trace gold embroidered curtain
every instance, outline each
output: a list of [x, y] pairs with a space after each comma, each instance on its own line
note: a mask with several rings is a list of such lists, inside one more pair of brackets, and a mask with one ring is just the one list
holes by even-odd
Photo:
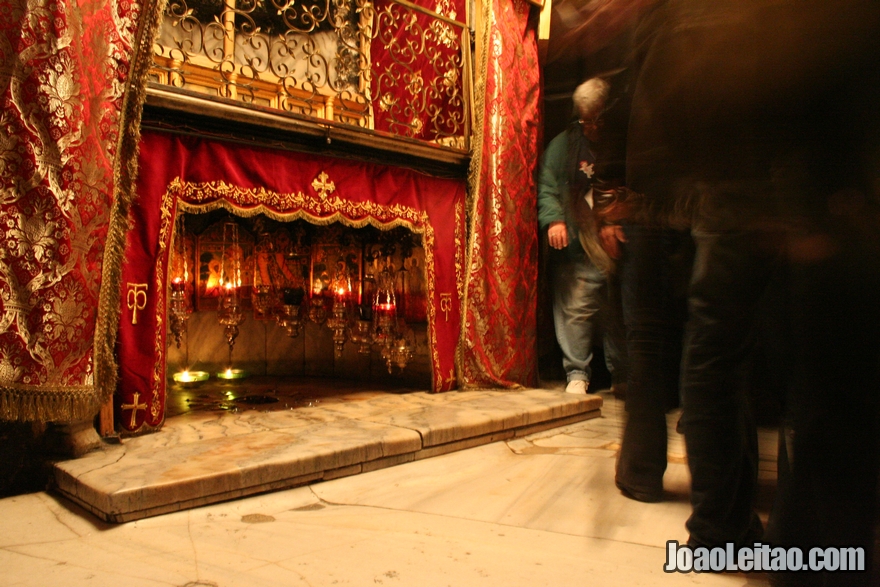
[[133, 177], [143, 82], [156, 20], [158, 0], [3, 0], [0, 10], [0, 225], [4, 236], [0, 254], [0, 420], [69, 421], [92, 417], [113, 391], [116, 374], [113, 346], [119, 310], [119, 271]]
[[532, 386], [537, 382], [536, 349], [537, 263], [537, 214], [534, 177], [537, 161], [537, 144], [541, 119], [538, 100], [540, 79], [535, 23], [529, 19], [531, 5], [524, 0], [486, 0], [484, 7], [484, 59], [478, 74], [475, 149], [471, 167], [470, 190], [471, 198], [466, 293], [461, 343], [460, 378], [464, 388], [478, 388]]

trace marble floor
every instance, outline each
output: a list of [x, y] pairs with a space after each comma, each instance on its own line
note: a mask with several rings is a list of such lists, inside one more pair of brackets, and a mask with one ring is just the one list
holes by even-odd
[[[96, 586], [155, 587], [368, 586], [583, 586], [690, 585], [755, 587], [767, 585], [766, 577], [758, 574], [704, 574], [670, 575], [663, 573], [666, 540], [686, 538], [688, 482], [682, 439], [673, 429], [677, 414], [670, 414], [670, 464], [665, 480], [667, 499], [654, 505], [625, 499], [613, 486], [613, 468], [623, 417], [621, 402], [604, 392], [601, 417], [356, 475], [119, 524], [106, 523], [54, 493], [31, 493], [0, 500], [0, 585], [7, 587]], [[768, 489], [774, 482], [775, 440], [771, 430], [761, 432], [762, 478]]]
[[183, 393], [172, 391], [165, 425], [155, 433], [121, 439], [89, 454], [53, 464], [55, 490], [105, 521], [118, 523], [366, 472], [545, 430], [600, 416], [602, 399], [595, 395], [574, 395], [551, 389], [487, 390], [433, 394], [425, 391], [384, 390], [374, 385], [335, 380], [296, 380], [273, 378], [250, 378], [236, 387], [215, 382]]

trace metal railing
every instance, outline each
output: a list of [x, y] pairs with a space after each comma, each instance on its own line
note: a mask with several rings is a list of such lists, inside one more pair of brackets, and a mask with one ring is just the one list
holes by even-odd
[[402, 0], [169, 0], [155, 42], [151, 82], [204, 94], [205, 99], [222, 98], [411, 139], [466, 151], [470, 132], [471, 90], [470, 32], [466, 24]]

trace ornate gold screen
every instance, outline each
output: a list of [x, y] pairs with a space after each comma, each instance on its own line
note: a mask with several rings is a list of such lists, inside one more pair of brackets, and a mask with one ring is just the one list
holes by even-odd
[[465, 23], [457, 22], [447, 0], [438, 1], [437, 12], [400, 0], [168, 0], [154, 48], [153, 82], [202, 94], [208, 99], [223, 98], [420, 140], [467, 151], [470, 126], [470, 33]]

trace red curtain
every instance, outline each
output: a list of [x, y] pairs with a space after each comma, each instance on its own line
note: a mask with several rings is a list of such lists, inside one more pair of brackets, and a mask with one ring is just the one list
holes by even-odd
[[463, 281], [465, 181], [429, 177], [411, 170], [307, 154], [256, 147], [155, 132], [144, 132], [141, 144], [139, 198], [132, 209], [133, 227], [129, 234], [123, 276], [123, 310], [119, 338], [120, 383], [114, 403], [118, 430], [131, 433], [158, 427], [164, 419], [167, 277], [168, 257], [172, 228], [179, 201], [199, 205], [218, 204], [247, 211], [261, 205], [272, 214], [321, 221], [336, 218], [354, 225], [368, 222], [379, 227], [403, 225], [422, 235], [426, 254], [429, 336], [434, 392], [456, 388], [454, 357], [460, 331], [460, 285]]
[[468, 250], [466, 296], [460, 374], [463, 385], [468, 388], [534, 386], [537, 381], [536, 349], [537, 265], [538, 246], [535, 183], [540, 116], [539, 93], [540, 75], [535, 26], [530, 20], [530, 4], [523, 0], [487, 0], [484, 11], [486, 30], [483, 43], [485, 54], [483, 87], [477, 90], [477, 140], [471, 171], [470, 239]]
[[0, 220], [4, 237], [0, 259], [0, 418], [14, 420], [65, 421], [91, 418], [116, 386], [112, 341], [118, 316], [118, 274], [128, 198], [127, 186], [133, 169], [126, 165], [136, 146], [144, 67], [137, 64], [138, 47], [149, 45], [155, 22], [155, 2], [131, 0], [1, 0], [0, 5]]

